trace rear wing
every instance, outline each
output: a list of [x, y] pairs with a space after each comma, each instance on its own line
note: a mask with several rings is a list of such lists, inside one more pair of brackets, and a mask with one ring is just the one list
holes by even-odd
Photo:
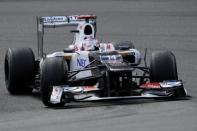
[[38, 52], [38, 57], [41, 58], [42, 58], [44, 54], [43, 51], [43, 42], [44, 32], [44, 28], [52, 28], [68, 26], [78, 26], [79, 23], [90, 23], [94, 25], [96, 32], [96, 16], [94, 15], [74, 15], [70, 16], [38, 16], [37, 19], [37, 36]]

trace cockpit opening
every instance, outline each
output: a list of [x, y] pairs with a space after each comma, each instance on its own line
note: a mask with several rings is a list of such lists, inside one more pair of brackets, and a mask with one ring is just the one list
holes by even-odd
[[92, 27], [90, 25], [86, 25], [84, 29], [84, 34], [87, 35], [91, 35], [93, 31], [92, 32]]

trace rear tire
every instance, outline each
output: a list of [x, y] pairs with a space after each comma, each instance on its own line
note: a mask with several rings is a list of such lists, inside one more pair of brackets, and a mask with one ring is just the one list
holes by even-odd
[[29, 86], [32, 84], [34, 84], [35, 77], [34, 79], [35, 72], [35, 58], [33, 52], [30, 48], [15, 48], [11, 49], [9, 48], [6, 53], [5, 57], [4, 66], [5, 79], [6, 87], [9, 93], [12, 94], [30, 93], [32, 90], [33, 89]]
[[60, 103], [56, 104], [54, 104], [50, 102], [50, 98], [52, 91], [52, 86], [58, 85], [62, 85], [66, 84], [67, 80], [67, 71], [68, 69], [66, 61], [61, 57], [54, 57], [52, 58], [46, 58], [43, 62], [41, 68], [41, 97], [44, 105], [49, 106], [47, 107], [52, 107], [63, 106], [65, 103], [61, 101]]
[[150, 68], [150, 81], [153, 82], [161, 82], [165, 80], [178, 80], [177, 70], [176, 61], [175, 55], [170, 51], [160, 51], [158, 52], [153, 52], [151, 57]]

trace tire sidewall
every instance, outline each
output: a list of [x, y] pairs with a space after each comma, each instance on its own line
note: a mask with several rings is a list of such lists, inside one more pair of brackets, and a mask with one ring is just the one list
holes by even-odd
[[41, 64], [41, 90], [40, 88], [41, 96], [42, 100], [45, 106], [52, 107], [61, 106], [65, 104], [61, 102], [57, 104], [54, 104], [50, 102], [50, 98], [52, 91], [52, 87], [56, 85], [65, 85], [67, 81], [66, 72], [67, 74], [67, 66], [66, 61], [62, 60], [64, 59], [60, 57], [55, 57], [51, 58], [45, 58]]
[[5, 58], [4, 68], [5, 78], [6, 87], [8, 91], [12, 94], [25, 93], [26, 91], [30, 91], [33, 90], [29, 88], [28, 85], [33, 84], [34, 80], [35, 70], [35, 62], [34, 64], [35, 58], [33, 52], [30, 48], [15, 48], [11, 49], [9, 48], [6, 53]]
[[153, 52], [151, 57], [150, 68], [150, 81], [153, 82], [161, 82], [165, 80], [178, 80], [177, 70], [176, 63], [176, 59], [174, 55], [171, 51], [160, 51], [156, 52]]

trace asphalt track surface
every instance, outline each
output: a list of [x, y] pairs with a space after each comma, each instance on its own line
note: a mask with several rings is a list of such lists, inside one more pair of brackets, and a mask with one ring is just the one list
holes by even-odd
[[[50, 131], [59, 130], [72, 131], [76, 130], [87, 131], [102, 131], [106, 130], [111, 131], [125, 130], [132, 131], [197, 131], [197, 125], [197, 65], [197, 0], [98, 0], [100, 1], [92, 0], [48, 0], [44, 1], [38, 0], [1, 0], [0, 5], [0, 131], [29, 131]], [[176, 54], [179, 76], [184, 82], [185, 87], [190, 95], [192, 95], [192, 99], [176, 101], [154, 101], [146, 100], [99, 103], [71, 103], [63, 108], [57, 109], [46, 108], [41, 102], [39, 94], [35, 92], [31, 95], [23, 95], [13, 96], [8, 93], [5, 88], [3, 67], [5, 51], [10, 47], [31, 47], [37, 55], [36, 36], [36, 15], [69, 15], [71, 14], [96, 14], [98, 17], [98, 31], [97, 36], [100, 41], [131, 40], [135, 43], [136, 48], [143, 52], [144, 48], [148, 48], [148, 60], [152, 51], [161, 50], [171, 50]], [[61, 50], [72, 41], [72, 36], [67, 29], [52, 30], [46, 32], [45, 51], [49, 52]]]

